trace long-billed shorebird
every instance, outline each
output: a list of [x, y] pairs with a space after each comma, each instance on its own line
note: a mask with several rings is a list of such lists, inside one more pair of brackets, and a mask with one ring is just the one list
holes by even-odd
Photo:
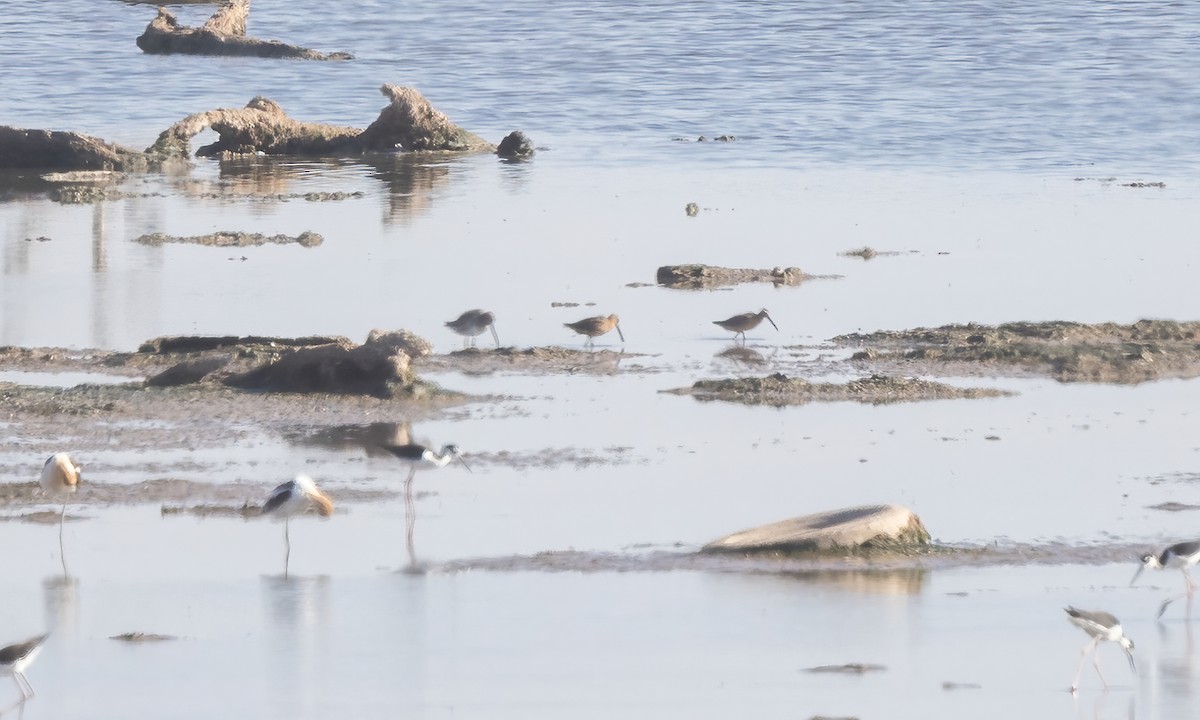
[[64, 548], [63, 531], [65, 520], [65, 512], [68, 500], [71, 494], [75, 492], [82, 477], [82, 466], [74, 462], [67, 452], [57, 452], [49, 457], [44, 464], [39, 480], [39, 484], [43, 492], [48, 495], [64, 497], [60, 516], [60, 527], [59, 531], [60, 553], [64, 576], [68, 574]]
[[331, 498], [318, 489], [312, 478], [304, 475], [297, 475], [295, 479], [278, 485], [271, 493], [262, 508], [263, 514], [283, 517], [285, 526], [285, 566], [284, 577], [287, 578], [290, 558], [290, 548], [289, 525], [291, 516], [302, 514], [314, 509], [322, 517], [329, 517], [333, 511], [333, 503]]
[[1137, 580], [1146, 568], [1157, 569], [1179, 568], [1182, 572], [1185, 580], [1187, 594], [1166, 600], [1161, 604], [1157, 617], [1161, 617], [1169, 605], [1175, 600], [1185, 597], [1191, 598], [1195, 594], [1196, 587], [1190, 575], [1189, 569], [1200, 561], [1200, 540], [1194, 540], [1174, 544], [1164, 549], [1159, 553], [1148, 553], [1140, 557], [1141, 563], [1131, 581], [1131, 587]]
[[616, 329], [622, 342], [626, 342], [619, 324], [619, 317], [614, 314], [606, 316], [597, 316], [588, 318], [571, 323], [564, 323], [564, 326], [580, 334], [587, 336], [586, 346], [591, 346], [595, 338]]
[[411, 565], [416, 566], [414, 543], [416, 513], [413, 492], [413, 480], [418, 469], [444, 467], [456, 459], [470, 472], [472, 471], [464, 459], [458, 446], [453, 444], [446, 444], [439, 453], [423, 445], [410, 443], [401, 445], [382, 445], [381, 447], [391, 453], [410, 469], [404, 484], [406, 528], [406, 549], [409, 556]]
[[0, 674], [13, 676], [21, 696], [19, 703], [23, 703], [35, 694], [28, 680], [24, 675], [24, 671], [35, 659], [48, 635], [44, 634], [27, 640], [0, 648]]
[[712, 322], [724, 329], [735, 333], [734, 340], [740, 335], [745, 343], [746, 337], [746, 331], [754, 329], [765, 319], [778, 331], [778, 327], [770, 317], [766, 309], [762, 309], [756, 313], [749, 312], [737, 315], [721, 321]]
[[1079, 664], [1070, 691], [1073, 693], [1077, 692], [1084, 661], [1089, 652], [1093, 652], [1093, 659], [1095, 668], [1106, 689], [1108, 684], [1101, 671], [1095, 651], [1100, 643], [1106, 641], [1118, 643], [1126, 653], [1132, 671], [1137, 674], [1132, 653], [1134, 642], [1124, 635], [1119, 620], [1110, 613], [1102, 611], [1087, 611], [1068, 606], [1065, 610], [1069, 617], [1069, 621], [1086, 632], [1092, 639], [1083, 647]]
[[495, 318], [493, 313], [477, 309], [473, 309], [462, 313], [457, 319], [445, 322], [445, 326], [457, 334], [464, 337], [464, 344], [468, 343], [472, 348], [475, 344], [475, 338], [486, 330], [490, 329], [497, 348], [501, 347], [494, 324]]

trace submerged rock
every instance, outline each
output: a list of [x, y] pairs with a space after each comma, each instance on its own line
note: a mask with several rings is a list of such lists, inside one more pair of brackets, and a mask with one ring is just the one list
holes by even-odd
[[146, 234], [133, 239], [139, 244], [155, 246], [171, 243], [180, 243], [224, 247], [239, 247], [260, 246], [266, 244], [296, 244], [306, 247], [314, 247], [323, 243], [323, 236], [315, 232], [307, 231], [297, 236], [291, 236], [280, 234], [269, 236], [259, 233], [249, 233], [237, 231], [220, 231], [200, 236], [174, 236], [163, 233]]
[[902, 550], [929, 545], [930, 535], [918, 516], [907, 508], [893, 505], [870, 505], [814, 514], [777, 522], [732, 534], [710, 542], [701, 549], [706, 553], [731, 552], [797, 552], [863, 550]]
[[519, 159], [532, 157], [535, 153], [535, 149], [532, 141], [525, 134], [518, 130], [511, 133], [503, 138], [497, 148], [496, 152], [498, 156], [508, 159]]
[[1011, 396], [1012, 392], [985, 388], [961, 388], [937, 382], [908, 378], [877, 375], [853, 380], [847, 383], [814, 383], [801, 378], [790, 378], [780, 372], [766, 377], [734, 378], [696, 381], [691, 387], [664, 391], [676, 394], [689, 394], [701, 400], [718, 400], [754, 405], [788, 406], [819, 402], [852, 401], [879, 405], [892, 403], [950, 399]]
[[225, 0], [222, 4], [202, 27], [196, 28], [180, 25], [176, 17], [163, 7], [159, 7], [157, 16], [148, 24], [142, 35], [135, 42], [143, 52], [150, 54], [185, 54], [319, 60], [348, 60], [354, 57], [348, 52], [326, 53], [277, 41], [265, 41], [246, 36], [246, 23], [249, 11], [249, 0]]
[[244, 373], [234, 374], [225, 379], [225, 384], [236, 388], [282, 392], [307, 393], [361, 394], [384, 398], [396, 397], [408, 393], [415, 379], [409, 368], [409, 357], [402, 352], [393, 352], [381, 346], [355, 346], [340, 343], [297, 350], [283, 355], [277, 360]]
[[[816, 277], [807, 274], [797, 267], [776, 267], [772, 269], [744, 269], [719, 267], [700, 264], [685, 264], [658, 268], [656, 276], [658, 284], [671, 288], [682, 289], [710, 288], [750, 282], [770, 282], [777, 286], [797, 285], [806, 280]], [[689, 204], [688, 215], [694, 215]]]
[[364, 151], [491, 151], [496, 148], [492, 144], [456, 125], [443, 113], [435, 109], [416, 88], [385, 84], [379, 89], [390, 101], [373, 123], [356, 138], [357, 145]]

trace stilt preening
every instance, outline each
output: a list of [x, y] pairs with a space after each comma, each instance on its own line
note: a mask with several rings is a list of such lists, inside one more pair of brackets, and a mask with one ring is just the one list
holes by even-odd
[[290, 543], [289, 530], [290, 518], [295, 515], [302, 514], [314, 509], [322, 517], [329, 517], [333, 511], [333, 501], [319, 489], [309, 476], [299, 475], [294, 479], [279, 485], [272, 491], [263, 507], [262, 513], [283, 517], [285, 528], [285, 559], [284, 578], [288, 576], [290, 556]]
[[382, 445], [385, 449], [410, 468], [404, 484], [406, 530], [406, 550], [412, 567], [417, 564], [414, 543], [416, 514], [413, 492], [413, 481], [417, 470], [425, 468], [443, 468], [457, 458], [470, 473], [470, 467], [462, 457], [459, 447], [453, 444], [445, 445], [439, 454], [427, 447], [419, 444], [406, 444], [402, 445]]
[[743, 313], [721, 321], [712, 322], [724, 329], [735, 333], [734, 340], [740, 335], [745, 343], [746, 337], [746, 331], [754, 329], [766, 318], [778, 332], [778, 327], [770, 317], [766, 309], [762, 309], [757, 313]]
[[63, 496], [63, 503], [60, 515], [60, 527], [59, 531], [60, 553], [64, 577], [68, 574], [64, 548], [63, 531], [65, 520], [65, 511], [70, 495], [75, 492], [79, 483], [82, 479], [82, 466], [74, 462], [67, 452], [59, 452], [50, 456], [44, 464], [38, 484], [46, 495]]
[[564, 326], [580, 334], [587, 336], [588, 340], [585, 342], [585, 346], [591, 346], [595, 338], [616, 329], [622, 342], [626, 342], [619, 324], [619, 316], [613, 315], [592, 317], [571, 323], [564, 323]]
[[1124, 635], [1119, 620], [1110, 613], [1102, 611], [1087, 611], [1068, 606], [1065, 610], [1069, 617], [1069, 621], [1083, 630], [1092, 638], [1083, 648], [1076, 674], [1070, 689], [1072, 693], [1077, 692], [1084, 661], [1089, 652], [1093, 652], [1094, 666], [1106, 689], [1108, 684], [1101, 671], [1095, 651], [1100, 642], [1109, 641], [1118, 643], [1126, 654], [1132, 671], [1137, 674], [1132, 653], [1134, 642]]
[[24, 671], [35, 659], [48, 635], [44, 634], [27, 640], [0, 648], [0, 674], [13, 676], [21, 696], [19, 703], [23, 703], [35, 694], [28, 680], [24, 675]]
[[1195, 593], [1196, 587], [1190, 575], [1190, 568], [1200, 562], [1200, 540], [1195, 540], [1178, 543], [1164, 549], [1158, 554], [1148, 553], [1140, 557], [1141, 563], [1129, 585], [1133, 586], [1144, 570], [1148, 568], [1155, 569], [1179, 568], [1182, 572], [1185, 580], [1186, 594], [1165, 600], [1160, 606], [1157, 617], [1161, 618], [1169, 605], [1176, 600], [1186, 597], [1190, 599]]
[[497, 348], [501, 346], [494, 325], [495, 318], [493, 313], [474, 308], [463, 313], [456, 319], [444, 323], [447, 327], [457, 334], [464, 337], [464, 344], [469, 343], [470, 348], [475, 346], [475, 338], [486, 330], [490, 329]]

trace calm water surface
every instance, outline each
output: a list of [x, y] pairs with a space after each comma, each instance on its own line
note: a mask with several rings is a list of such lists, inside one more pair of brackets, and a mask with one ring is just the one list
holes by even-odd
[[[382, 107], [381, 83], [412, 84], [461, 125], [494, 140], [519, 127], [544, 148], [533, 162], [510, 166], [482, 157], [199, 163], [185, 176], [130, 178], [121, 201], [76, 207], [0, 193], [0, 345], [130, 349], [151, 336], [188, 333], [343, 334], [359, 340], [373, 327], [409, 327], [445, 351], [459, 344], [440, 324], [472, 306], [492, 308], [505, 345], [575, 344], [561, 322], [618, 311], [628, 340], [620, 374], [602, 377], [436, 376], [445, 386], [512, 399], [462, 408], [416, 427], [417, 436], [486, 456], [559, 450], [598, 461], [516, 467], [496, 461], [421, 478], [417, 550], [428, 562], [573, 549], [693, 548], [731, 530], [830, 507], [888, 501], [912, 506], [942, 542], [1161, 542], [1195, 535], [1195, 515], [1147, 509], [1165, 501], [1197, 503], [1198, 383], [1175, 380], [1125, 389], [1030, 380], [955, 380], [1016, 390], [1014, 398], [881, 407], [840, 404], [784, 409], [730, 407], [657, 392], [705, 377], [783, 369], [836, 374], [826, 340], [841, 333], [969, 321], [1197, 319], [1195, 218], [1200, 215], [1200, 5], [1134, 2], [938, 3], [355, 3], [254, 1], [250, 34], [358, 55], [347, 64], [143, 56], [133, 44], [155, 9], [113, 0], [16, 1], [0, 20], [0, 124], [84, 131], [140, 148], [185, 114], [270, 97], [299, 119], [366, 126]], [[697, 573], [402, 573], [402, 503], [349, 506], [328, 522], [295, 523], [292, 581], [278, 579], [280, 528], [268, 523], [162, 517], [156, 508], [88, 510], [65, 531], [75, 582], [57, 580], [56, 527], [0, 522], [9, 560], [0, 583], [0, 642], [56, 628], [29, 677], [38, 691], [25, 717], [605, 717], [858, 716], [955, 718], [1186, 718], [1199, 710], [1193, 624], [1179, 606], [1155, 625], [1156, 603], [1180, 588], [1179, 573], [1157, 574], [1128, 589], [1133, 565], [780, 575]], [[148, 454], [113, 446], [84, 459], [94, 483], [134, 483], [166, 476], [209, 481], [283, 479], [301, 467], [335, 490], [397, 483], [395, 466], [341, 440], [367, 430], [315, 431], [301, 419], [287, 437], [239, 427], [236, 446], [189, 447], [183, 425], [167, 448]], [[1078, 700], [1064, 692], [1085, 637], [1062, 618], [1066, 603], [1116, 612], [1138, 644], [1139, 676], [1131, 678], [1118, 651], [1101, 648], [1114, 691], [1100, 695], [1090, 667]], [[781, 289], [758, 285], [702, 293], [650, 288], [657, 266], [691, 261], [742, 267], [798, 266], [829, 278]], [[200, 234], [217, 230], [324, 235], [321, 246], [230, 249], [133, 243], [142, 233]], [[0, 424], [5, 482], [33, 480], [40, 457], [70, 441]], [[761, 326], [749, 339], [762, 362], [738, 365], [709, 321], [768, 306], [781, 331]], [[859, 677], [804, 674], [802, 668], [847, 662], [884, 663], [888, 671]], [[181, 635], [179, 642], [126, 647], [107, 637], [130, 630]], [[897, 253], [865, 263], [838, 253], [865, 245]], [[360, 191], [342, 202], [305, 202], [303, 192]], [[209, 6], [178, 6], [182, 21], [199, 25]], [[979, 683], [980, 690], [943, 691], [945, 682]], [[737, 141], [693, 143], [725, 133]]]

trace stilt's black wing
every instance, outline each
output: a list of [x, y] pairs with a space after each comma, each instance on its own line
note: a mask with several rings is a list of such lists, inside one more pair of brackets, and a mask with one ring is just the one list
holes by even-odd
[[418, 444], [406, 444], [404, 445], [382, 445], [383, 448], [402, 460], [417, 461], [422, 459], [427, 449], [426, 447]]
[[19, 643], [0, 648], [0, 665], [6, 665], [10, 666], [26, 656], [41, 644], [49, 635], [45, 634]]
[[264, 505], [262, 511], [264, 514], [268, 514], [279, 508], [287, 499], [291, 494], [297, 491], [296, 485], [295, 481], [288, 481], [278, 486], [274, 489]]

